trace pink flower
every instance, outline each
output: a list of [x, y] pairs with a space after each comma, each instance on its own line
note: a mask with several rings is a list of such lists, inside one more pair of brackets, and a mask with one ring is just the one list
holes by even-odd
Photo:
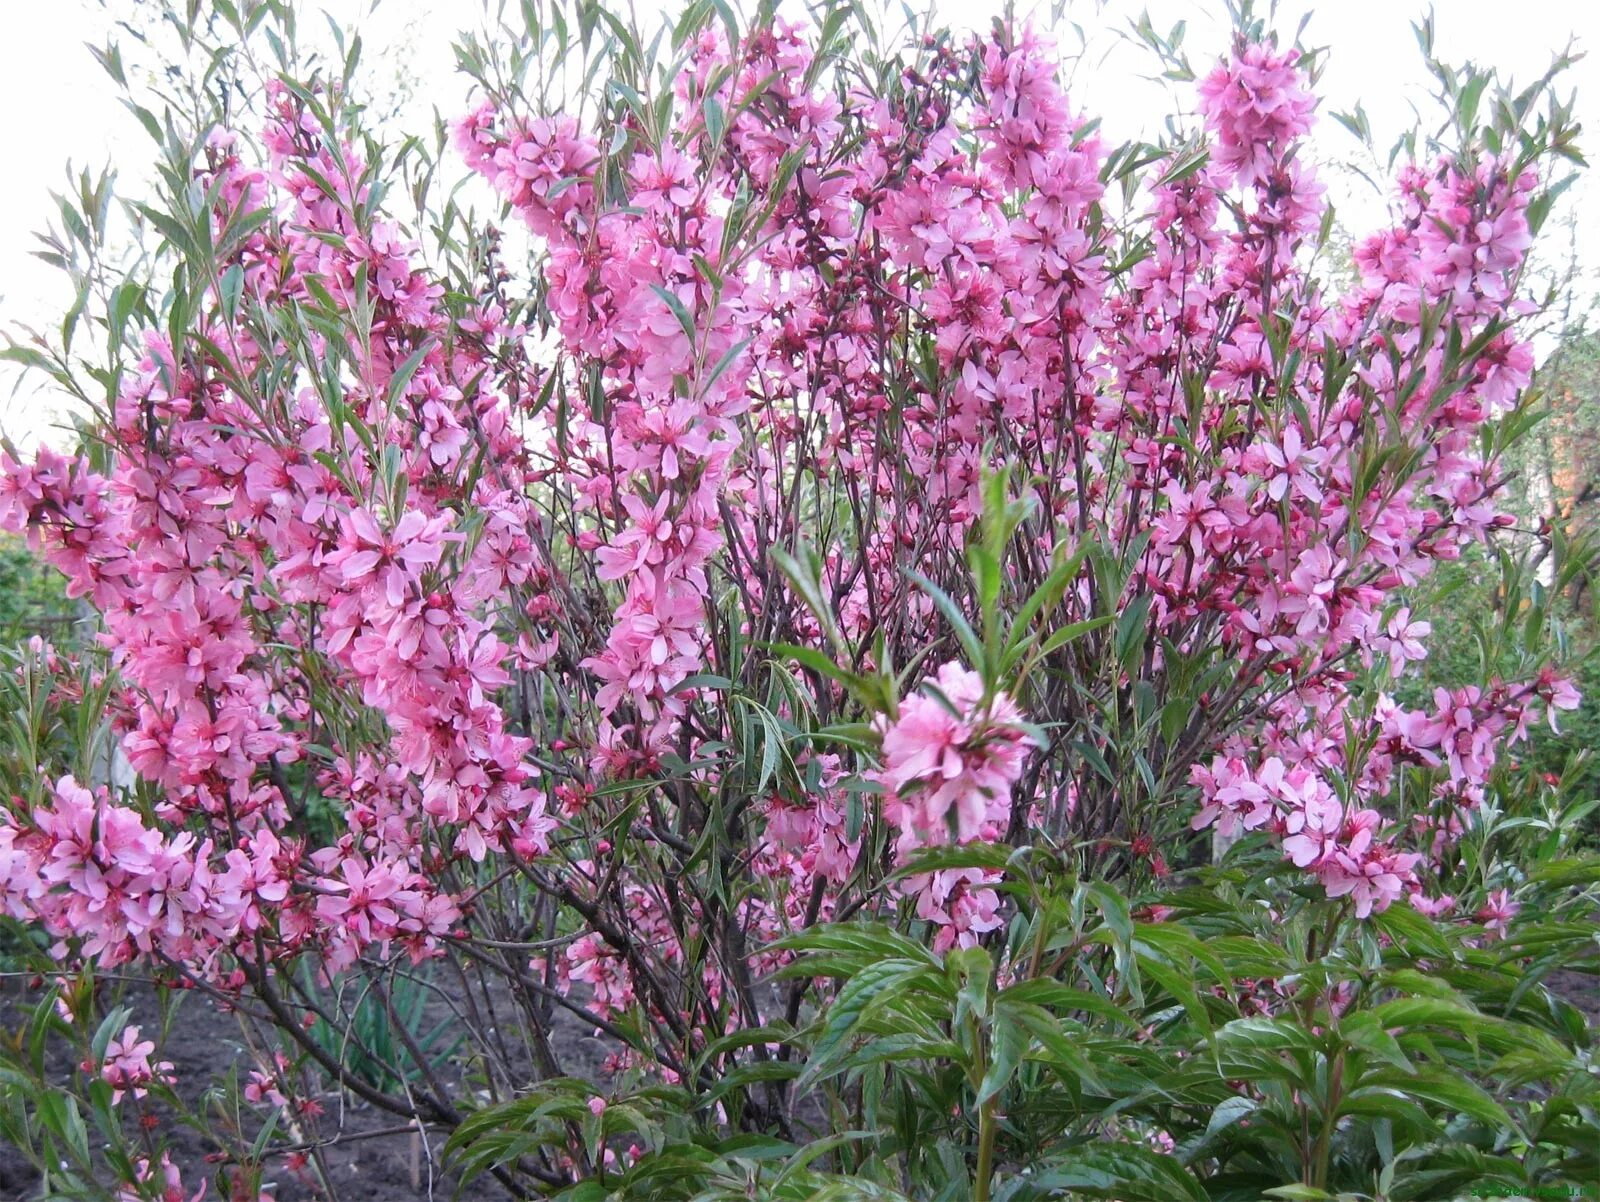
[[1583, 698], [1570, 679], [1559, 675], [1551, 668], [1547, 667], [1541, 670], [1535, 685], [1537, 693], [1546, 706], [1547, 718], [1552, 731], [1559, 733], [1556, 715], [1558, 711], [1572, 711], [1578, 709]]
[[916, 913], [937, 928], [932, 949], [941, 953], [953, 947], [975, 947], [980, 936], [1003, 926], [998, 893], [990, 886], [999, 882], [1000, 875], [975, 869], [949, 870], [908, 878], [903, 890], [917, 898]]
[[1413, 891], [1410, 895], [1410, 902], [1418, 912], [1430, 918], [1437, 919], [1448, 915], [1456, 904], [1456, 898], [1444, 893], [1436, 898], [1429, 898], [1420, 891]]
[[983, 681], [976, 673], [948, 662], [924, 686], [924, 691], [904, 701], [894, 722], [878, 720], [883, 742], [883, 767], [878, 776], [890, 793], [891, 806], [900, 816], [902, 852], [919, 843], [963, 842], [979, 838], [998, 839], [1010, 818], [1011, 788], [1020, 777], [1030, 748], [1038, 745], [1036, 738], [1022, 727], [1020, 711], [1005, 693], [995, 694], [985, 705]]
[[162, 1202], [202, 1202], [207, 1193], [207, 1182], [203, 1179], [194, 1194], [187, 1194], [179, 1169], [171, 1163], [168, 1152], [163, 1151], [160, 1163], [153, 1172], [148, 1160], [139, 1160], [134, 1164], [135, 1180], [119, 1188], [116, 1202], [142, 1202], [151, 1197], [151, 1189], [159, 1189], [155, 1196]]
[[1353, 896], [1356, 918], [1365, 918], [1374, 912], [1381, 912], [1401, 896], [1415, 881], [1414, 866], [1421, 857], [1414, 853], [1396, 853], [1386, 847], [1374, 847], [1364, 853], [1340, 851], [1320, 866], [1318, 874], [1329, 897]]
[[141, 1027], [128, 1026], [108, 1044], [99, 1072], [101, 1077], [113, 1086], [112, 1101], [114, 1105], [120, 1102], [126, 1092], [132, 1092], [135, 1098], [144, 1098], [148, 1092], [148, 1086], [154, 1083], [170, 1084], [173, 1080], [171, 1073], [173, 1067], [170, 1062], [151, 1063], [150, 1056], [155, 1050], [155, 1042], [141, 1039]]
[[1297, 69], [1298, 52], [1293, 49], [1280, 53], [1272, 46], [1256, 43], [1241, 46], [1230, 60], [1216, 67], [1199, 86], [1208, 126], [1217, 134], [1216, 162], [1235, 171], [1240, 183], [1247, 186], [1267, 178], [1289, 145], [1309, 130], [1316, 101], [1304, 90], [1302, 73]]
[[1423, 641], [1431, 632], [1431, 623], [1413, 620], [1409, 607], [1402, 607], [1390, 619], [1386, 628], [1386, 637], [1374, 640], [1375, 649], [1384, 651], [1389, 655], [1391, 676], [1397, 679], [1404, 673], [1406, 662], [1417, 662], [1426, 658], [1427, 650]]
[[1297, 867], [1308, 868], [1321, 862], [1336, 852], [1345, 827], [1343, 808], [1335, 797], [1324, 787], [1317, 795], [1307, 800], [1303, 807], [1292, 810], [1285, 820], [1284, 852]]
[[1484, 905], [1477, 910], [1474, 916], [1483, 926], [1485, 934], [1494, 939], [1504, 938], [1508, 931], [1510, 923], [1521, 910], [1520, 904], [1512, 899], [1507, 889], [1490, 891]]
[[344, 583], [361, 585], [373, 583], [390, 606], [398, 606], [405, 600], [409, 589], [417, 587], [423, 570], [438, 564], [444, 549], [444, 532], [449, 519], [444, 515], [428, 518], [414, 510], [405, 512], [391, 530], [385, 531], [369, 511], [359, 507], [341, 518], [342, 535], [339, 547], [326, 558], [326, 567], [339, 570]]
[[594, 935], [587, 935], [574, 942], [567, 950], [560, 964], [561, 971], [568, 980], [582, 982], [590, 986], [592, 993], [590, 1005], [603, 1017], [632, 1006], [636, 1000], [630, 973], [622, 958]]

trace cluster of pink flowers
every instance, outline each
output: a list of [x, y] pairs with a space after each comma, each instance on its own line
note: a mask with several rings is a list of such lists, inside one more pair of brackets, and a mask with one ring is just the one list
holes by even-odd
[[[885, 790], [884, 814], [901, 829], [897, 848], [902, 858], [918, 847], [1005, 839], [1012, 820], [1012, 790], [1022, 775], [1030, 750], [1040, 744], [1024, 727], [1018, 706], [1004, 692], [988, 697], [980, 674], [948, 662], [912, 696], [903, 701], [893, 721], [882, 715], [875, 722], [882, 739], [882, 768], [874, 774]], [[916, 898], [916, 914], [937, 928], [935, 947], [972, 946], [980, 934], [1003, 926], [998, 895], [992, 890], [1000, 875], [976, 869], [947, 869], [908, 878], [904, 890]]]
[[[119, 1187], [114, 1202], [148, 1202], [152, 1198], [162, 1202], [202, 1202], [209, 1197], [219, 1196], [210, 1193], [208, 1180], [202, 1178], [192, 1192], [184, 1183], [182, 1172], [172, 1161], [169, 1153], [163, 1152], [159, 1161], [153, 1167], [148, 1159], [137, 1160], [133, 1165], [134, 1179]], [[256, 1191], [248, 1188], [236, 1169], [226, 1202], [272, 1202], [274, 1195], [266, 1190]]]
[[143, 1202], [153, 1195], [163, 1202], [203, 1202], [208, 1192], [208, 1185], [203, 1179], [192, 1194], [183, 1185], [181, 1170], [172, 1163], [168, 1154], [163, 1153], [160, 1163], [152, 1167], [147, 1159], [135, 1163], [135, 1180], [120, 1188], [115, 1202]]
[[[1323, 718], [1302, 724], [1289, 739], [1279, 727], [1266, 732], [1276, 754], [1258, 759], [1242, 739], [1234, 739], [1226, 753], [1191, 769], [1191, 781], [1200, 791], [1202, 804], [1191, 825], [1198, 831], [1212, 826], [1225, 838], [1264, 829], [1281, 837], [1284, 854], [1295, 866], [1316, 873], [1332, 897], [1351, 895], [1361, 918], [1408, 894], [1421, 909], [1432, 910], [1416, 870], [1425, 859], [1437, 862], [1462, 833], [1462, 817], [1483, 802], [1485, 786], [1502, 749], [1522, 739], [1537, 707], [1544, 707], [1553, 725], [1558, 711], [1577, 707], [1579, 695], [1569, 682], [1546, 669], [1530, 686], [1435, 690], [1433, 711], [1404, 709], [1387, 697], [1379, 697], [1373, 720], [1374, 740], [1353, 772], [1343, 744]], [[1418, 832], [1425, 836], [1421, 853], [1402, 851], [1398, 842], [1406, 833], [1375, 809], [1355, 804], [1361, 799], [1379, 800], [1393, 791], [1397, 769], [1410, 765], [1424, 768], [1436, 776], [1435, 810], [1417, 817]], [[1343, 781], [1351, 800], [1341, 800], [1331, 782]]]
[[[172, 1083], [172, 1063], [164, 1061], [152, 1063], [150, 1058], [156, 1049], [155, 1041], [141, 1038], [141, 1028], [131, 1024], [108, 1043], [102, 1064], [98, 1068], [98, 1075], [113, 1087], [113, 1105], [120, 1101], [126, 1092], [137, 1098], [145, 1098], [152, 1083]], [[84, 1066], [85, 1071], [92, 1072], [96, 1069], [92, 1062]]]
[[[1195, 786], [1199, 828], [1270, 832], [1290, 862], [1367, 915], [1422, 889], [1417, 866], [1458, 833], [1502, 747], [1576, 697], [1561, 677], [1439, 694], [1432, 712], [1410, 713], [1355, 686], [1357, 664], [1398, 677], [1424, 655], [1429, 628], [1405, 607], [1403, 589], [1505, 524], [1481, 433], [1529, 381], [1533, 356], [1511, 325], [1535, 179], [1508, 155], [1409, 168], [1392, 225], [1358, 247], [1356, 285], [1329, 293], [1304, 267], [1326, 210], [1300, 146], [1315, 108], [1296, 53], [1243, 42], [1200, 86], [1210, 161], [1167, 160], [1133, 201], [1134, 254], [1118, 242], [1109, 148], [1061, 90], [1052, 46], [1003, 26], [870, 94], [826, 81], [800, 28], [778, 21], [732, 47], [714, 26], [689, 41], [663, 134], [630, 117], [604, 130], [487, 101], [456, 125], [456, 149], [531, 229], [540, 259], [537, 306], [512, 300], [493, 251], [464, 284], [436, 270], [381, 205], [363, 145], [298, 91], [275, 85], [263, 163], [218, 131], [194, 165], [237, 294], [215, 282], [186, 338], [153, 330], [102, 434], [116, 451], [105, 471], [56, 453], [0, 461], [0, 526], [25, 533], [99, 611], [120, 683], [113, 716], [125, 758], [158, 799], [148, 812], [63, 778], [31, 814], [13, 806], [0, 829], [0, 902], [58, 938], [58, 952], [113, 963], [155, 954], [228, 984], [312, 954], [331, 972], [397, 949], [421, 961], [472, 935], [479, 881], [517, 876], [595, 921], [538, 967], [604, 1017], [640, 1005], [672, 1028], [713, 1030], [777, 936], [833, 915], [850, 884], [875, 888], [863, 825], [895, 827], [899, 849], [1024, 836], [1031, 812], [1080, 832], [1105, 811], [1105, 736], [1079, 728], [1050, 748], [1021, 719], [1067, 724], [1066, 691], [992, 682], [949, 662], [874, 727], [881, 756], [785, 736], [807, 707], [785, 702], [750, 719], [760, 647], [791, 643], [871, 671], [948, 646], [948, 627], [911, 568], [962, 602], [987, 473], [1018, 465], [1038, 503], [1004, 587], [1092, 540], [1128, 554], [1120, 596], [1084, 569], [1053, 618], [1072, 623], [1108, 609], [1146, 613], [1150, 649], [1111, 688], [1133, 697], [1177, 657], [1228, 659], [1237, 671], [1187, 708], [1150, 785]], [[993, 874], [963, 868], [906, 883], [938, 946], [970, 945], [1005, 921]], [[735, 898], [667, 896], [714, 815], [742, 885]], [[1406, 830], [1382, 816], [1401, 764], [1432, 772], [1428, 820]], [[774, 566], [772, 550], [818, 541], [815, 610]], [[787, 662], [774, 668], [831, 715], [845, 696]], [[727, 757], [764, 738], [759, 789]], [[245, 309], [315, 315], [303, 324], [235, 319]], [[310, 797], [338, 816], [332, 835], [312, 833]], [[738, 945], [722, 959], [689, 951], [733, 932]], [[635, 873], [630, 858], [660, 855], [674, 870]], [[555, 352], [536, 364], [528, 313]], [[761, 796], [710, 805], [746, 782]], [[1070, 646], [1044, 668], [1071, 676]]]
[[[259, 304], [315, 303], [312, 280], [343, 305], [371, 310], [374, 326], [346, 403], [373, 437], [364, 442], [306, 383], [269, 423], [245, 396], [155, 333], [113, 416], [120, 453], [109, 476], [45, 450], [34, 464], [0, 463], [0, 524], [27, 535], [104, 614], [105, 638], [126, 686], [116, 718], [129, 764], [162, 792], [154, 815], [94, 800], [69, 780], [55, 790], [51, 807], [14, 818], [7, 902], [112, 962], [157, 949], [183, 964], [214, 965], [240, 937], [274, 955], [315, 948], [335, 972], [371, 945], [401, 944], [415, 956], [433, 955], [460, 915], [428, 870], [428, 855], [542, 854], [550, 827], [527, 760], [531, 740], [511, 735], [495, 698], [519, 655], [537, 660], [549, 611], [529, 602], [514, 647], [496, 633], [509, 584], [537, 592], [549, 578], [538, 560], [539, 520], [520, 487], [523, 454], [503, 396], [461, 387], [481, 374], [492, 350], [485, 338], [445, 338], [453, 318], [393, 223], [364, 224], [361, 163], [352, 145], [329, 147], [299, 98], [278, 87], [266, 170], [247, 167], [227, 134], [212, 137], [199, 176], [216, 189], [219, 230], [262, 207], [278, 219], [248, 235], [235, 255]], [[318, 681], [385, 716], [388, 747], [354, 747], [311, 773], [322, 794], [345, 803], [349, 830], [336, 844], [312, 849], [286, 834], [296, 800], [285, 793], [286, 772], [303, 757]], [[292, 350], [260, 343], [217, 309], [206, 334], [231, 354], [230, 378], [241, 381]], [[489, 511], [469, 541], [455, 526], [465, 505]], [[474, 454], [493, 460], [492, 474], [471, 471]], [[511, 336], [487, 309], [480, 324]], [[398, 766], [380, 773], [374, 752]]]
[[1246, 42], [1230, 60], [1218, 64], [1199, 86], [1199, 93], [1216, 140], [1215, 161], [1247, 186], [1268, 180], [1281, 168], [1285, 151], [1310, 128], [1316, 102], [1306, 89], [1297, 50], [1280, 51], [1273, 45]]
[[952, 662], [942, 666], [919, 693], [903, 701], [893, 722], [881, 715], [876, 721], [882, 737], [882, 769], [877, 775], [886, 790], [886, 813], [900, 825], [902, 851], [921, 845], [1001, 839], [1006, 834], [1011, 814], [1011, 790], [1021, 775], [1030, 747], [1037, 742], [1021, 725], [1022, 715], [1013, 701], [1002, 692], [986, 700], [984, 683], [977, 673]]
[[1191, 775], [1205, 802], [1193, 821], [1195, 830], [1215, 824], [1221, 835], [1232, 836], [1244, 830], [1269, 829], [1281, 836], [1284, 855], [1298, 868], [1315, 872], [1331, 898], [1351, 895], [1358, 918], [1382, 910], [1418, 883], [1413, 867], [1422, 858], [1418, 853], [1397, 851], [1392, 844], [1378, 837], [1386, 822], [1375, 809], [1347, 810], [1313, 766], [1303, 763], [1288, 768], [1274, 755], [1253, 768], [1237, 757], [1220, 757], [1209, 767], [1196, 765]]

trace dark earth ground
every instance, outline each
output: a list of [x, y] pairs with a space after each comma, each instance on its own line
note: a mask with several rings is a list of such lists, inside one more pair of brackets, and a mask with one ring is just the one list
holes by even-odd
[[[458, 1183], [440, 1169], [445, 1132], [430, 1132], [427, 1149], [412, 1131], [393, 1132], [400, 1120], [363, 1102], [332, 1092], [321, 1098], [326, 1112], [318, 1123], [324, 1158], [335, 1193], [332, 1199], [286, 1169], [282, 1157], [272, 1162], [266, 1177], [271, 1196], [281, 1202], [421, 1202], [456, 1198], [463, 1202], [488, 1202], [509, 1197], [491, 1178], [481, 1178], [457, 1194]], [[184, 1000], [173, 1035], [161, 1055], [172, 1062], [186, 1101], [193, 1102], [208, 1084], [236, 1065], [242, 1081], [251, 1067], [237, 1016], [222, 1012], [210, 998], [196, 995]], [[611, 1049], [574, 1016], [558, 1009], [550, 1039], [570, 1072], [598, 1078], [600, 1064]], [[168, 1123], [164, 1132], [191, 1196], [205, 1174], [216, 1171], [204, 1161], [215, 1148], [190, 1128]], [[32, 1202], [40, 1197], [38, 1175], [17, 1149], [0, 1140], [0, 1202]], [[1592, 1027], [1600, 1026], [1600, 979], [1572, 972], [1557, 972], [1546, 979], [1551, 989], [1575, 1004], [1588, 1016]], [[29, 998], [14, 979], [0, 986], [0, 1027], [9, 1035], [24, 1021]], [[148, 989], [130, 994], [134, 1022], [149, 1030], [159, 1027], [154, 999]], [[66, 1080], [73, 1070], [69, 1055], [57, 1051], [51, 1069]], [[214, 1185], [207, 1193], [208, 1202], [230, 1202]]]
[[[309, 1173], [296, 1174], [281, 1155], [269, 1162], [263, 1181], [271, 1197], [281, 1202], [441, 1202], [497, 1202], [511, 1197], [492, 1177], [483, 1176], [458, 1192], [459, 1181], [442, 1170], [445, 1130], [429, 1130], [426, 1147], [413, 1130], [397, 1130], [403, 1120], [335, 1089], [319, 1097], [324, 1109], [315, 1129], [334, 1194], [322, 1191]], [[170, 1039], [155, 1058], [171, 1061], [179, 1093], [192, 1108], [206, 1088], [235, 1068], [242, 1083], [256, 1064], [246, 1050], [240, 1019], [198, 992], [183, 999]], [[205, 1202], [232, 1202], [214, 1179], [218, 1166], [205, 1160], [217, 1146], [189, 1127], [173, 1122], [159, 1107], [150, 1108], [166, 1120], [161, 1127], [189, 1198], [206, 1177], [213, 1177]], [[601, 1063], [614, 1049], [575, 1016], [557, 1008], [550, 1037], [568, 1073], [601, 1079]], [[39, 1175], [18, 1149], [0, 1137], [0, 1202], [43, 1202]], [[0, 983], [0, 1038], [11, 1038], [26, 1020], [32, 1001], [23, 983], [13, 978]], [[131, 1023], [140, 1025], [146, 1036], [160, 1028], [159, 1011], [151, 988], [131, 987], [123, 1003], [133, 1008]], [[70, 1080], [75, 1068], [69, 1048], [53, 1049], [48, 1068], [59, 1081]], [[130, 1111], [136, 1103], [125, 1098], [123, 1108]]]

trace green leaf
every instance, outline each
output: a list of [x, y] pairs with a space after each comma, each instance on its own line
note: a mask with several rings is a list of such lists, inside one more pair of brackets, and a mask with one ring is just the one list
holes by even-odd
[[989, 1062], [973, 1104], [980, 1107], [1001, 1093], [1009, 1083], [1029, 1045], [1028, 1031], [1020, 1019], [1012, 1010], [996, 1005], [990, 1029]]
[[1226, 1099], [1216, 1106], [1208, 1122], [1206, 1132], [1208, 1138], [1213, 1137], [1253, 1114], [1259, 1108], [1259, 1103], [1250, 1097], [1234, 1096]]
[[695, 328], [693, 318], [678, 296], [660, 285], [652, 284], [652, 289], [662, 300], [678, 321], [687, 339], [693, 344], [695, 337]]
[[1347, 1043], [1408, 1074], [1414, 1074], [1416, 1069], [1392, 1034], [1387, 1030], [1379, 1018], [1369, 1010], [1347, 1017], [1339, 1026], [1338, 1033]]
[[[913, 960], [931, 967], [938, 967], [940, 959], [922, 945], [906, 937], [885, 924], [877, 922], [822, 923], [768, 945], [774, 950], [801, 952], [851, 952], [860, 955], [864, 964], [879, 959], [896, 959]], [[803, 962], [798, 966], [802, 974], [808, 966]]]
[[995, 1013], [1011, 1015], [1040, 1044], [1046, 1055], [1039, 1057], [1049, 1068], [1068, 1079], [1075, 1094], [1080, 1083], [1100, 1093], [1108, 1092], [1091, 1060], [1077, 1044], [1082, 1037], [1081, 1031], [1064, 1029], [1064, 1023], [1039, 1006], [1013, 1001], [1002, 996], [995, 1003]]
[[797, 556], [774, 546], [769, 553], [794, 591], [813, 613], [833, 648], [838, 652], [844, 644], [839, 635], [832, 607], [823, 591], [820, 581], [822, 559], [809, 544], [802, 542], [797, 546]]
[[795, 660], [803, 666], [828, 678], [850, 686], [859, 685], [863, 678], [838, 666], [828, 655], [816, 649], [788, 643], [765, 644], [765, 648], [777, 658]]
[[1380, 1070], [1364, 1077], [1361, 1090], [1385, 1089], [1404, 1098], [1431, 1103], [1482, 1121], [1497, 1131], [1514, 1132], [1517, 1126], [1503, 1107], [1481, 1088], [1461, 1074], [1431, 1069], [1410, 1075], [1388, 1070]]
[[720, 357], [717, 363], [701, 383], [702, 392], [709, 390], [739, 356], [751, 343], [752, 339], [747, 337], [734, 344]]
[[1001, 992], [998, 998], [999, 1002], [1037, 1005], [1057, 1014], [1083, 1013], [1096, 1016], [1130, 1029], [1138, 1029], [1142, 1026], [1136, 1019], [1106, 997], [1047, 978], [1035, 978], [1013, 984]]
[[1387, 1029], [1408, 1029], [1429, 1026], [1435, 1026], [1468, 1035], [1494, 1027], [1498, 1021], [1458, 1002], [1432, 997], [1400, 997], [1380, 1004], [1369, 1011], [1372, 1019]]
[[1040, 654], [1048, 655], [1085, 634], [1105, 626], [1116, 619], [1110, 615], [1103, 616], [1070, 624], [1055, 631], [1040, 647]]
[[991, 871], [1003, 871], [1008, 867], [1013, 851], [1006, 844], [975, 842], [965, 844], [953, 844], [917, 849], [888, 879], [893, 882], [911, 876], [954, 869], [978, 868]]
[[1048, 1191], [1084, 1191], [1126, 1202], [1209, 1202], [1206, 1191], [1175, 1157], [1129, 1143], [1088, 1145], [1070, 1150], [1061, 1162], [1037, 1175], [1032, 1183], [1039, 1196], [1046, 1196]]
[[907, 570], [908, 577], [929, 595], [956, 635], [968, 659], [968, 663], [976, 670], [982, 670], [986, 659], [983, 645], [965, 616], [952, 598], [925, 576], [913, 570]]
[[1235, 1019], [1218, 1029], [1213, 1036], [1214, 1045], [1221, 1048], [1274, 1052], [1314, 1052], [1318, 1049], [1314, 1037], [1295, 1020], [1261, 1017]]
[[431, 339], [425, 339], [421, 345], [409, 355], [389, 380], [386, 392], [387, 405], [392, 411], [403, 396], [412, 378], [434, 345]]
[[988, 549], [975, 543], [967, 549], [968, 562], [977, 585], [980, 614], [984, 617], [986, 629], [988, 620], [998, 600], [1002, 585], [1002, 576], [1000, 562]]
[[1147, 628], [1148, 616], [1153, 597], [1151, 593], [1145, 592], [1137, 595], [1130, 600], [1117, 618], [1117, 627], [1114, 645], [1117, 659], [1125, 668], [1130, 668], [1130, 662], [1136, 653], [1142, 651]]
[[1103, 881], [1091, 881], [1084, 886], [1086, 895], [1093, 900], [1104, 918], [1106, 925], [1120, 942], [1126, 944], [1132, 941], [1134, 930], [1131, 914], [1126, 898], [1111, 885]]
[[14, 362], [26, 367], [51, 373], [54, 365], [51, 359], [43, 353], [30, 347], [13, 345], [0, 349], [0, 360]]
[[1396, 944], [1414, 954], [1420, 953], [1430, 957], [1452, 958], [1452, 948], [1436, 924], [1409, 906], [1392, 906], [1383, 911], [1372, 915], [1370, 920], [1374, 927], [1386, 935]]
[[827, 1011], [820, 1035], [810, 1050], [805, 1071], [796, 1086], [797, 1093], [804, 1093], [809, 1086], [830, 1073], [852, 1035], [873, 1009], [908, 987], [919, 978], [925, 978], [931, 971], [927, 964], [903, 960], [889, 960], [867, 966], [849, 979]]
[[725, 118], [721, 105], [715, 96], [708, 96], [703, 99], [702, 108], [707, 136], [714, 147], [720, 145], [725, 127]]

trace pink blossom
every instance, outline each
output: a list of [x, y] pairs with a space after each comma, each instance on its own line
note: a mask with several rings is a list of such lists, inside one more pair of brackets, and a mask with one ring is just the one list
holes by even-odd
[[152, 1083], [170, 1084], [173, 1080], [171, 1062], [152, 1063], [150, 1057], [156, 1046], [153, 1041], [141, 1038], [141, 1027], [134, 1025], [126, 1028], [108, 1044], [99, 1072], [101, 1077], [113, 1087], [112, 1100], [114, 1105], [120, 1102], [125, 1093], [131, 1092], [136, 1099], [145, 1097]]
[[1507, 889], [1490, 891], [1484, 905], [1477, 910], [1474, 916], [1483, 926], [1485, 934], [1494, 939], [1504, 938], [1508, 931], [1510, 924], [1521, 910], [1520, 904], [1512, 899]]
[[948, 662], [924, 685], [925, 691], [904, 701], [894, 722], [880, 721], [884, 766], [879, 776], [899, 808], [903, 850], [918, 844], [998, 838], [1009, 820], [1012, 787], [1020, 777], [1030, 748], [1038, 741], [1021, 726], [1021, 713], [1003, 692], [985, 701], [984, 683], [976, 673]]

